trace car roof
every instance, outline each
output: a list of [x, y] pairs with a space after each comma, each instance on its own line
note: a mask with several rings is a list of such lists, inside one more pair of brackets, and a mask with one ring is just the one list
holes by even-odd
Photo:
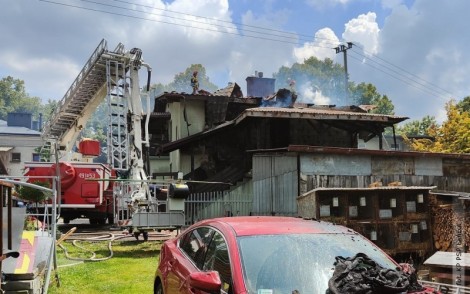
[[199, 222], [198, 225], [211, 225], [216, 226], [229, 227], [234, 231], [236, 236], [264, 235], [281, 234], [349, 234], [358, 234], [358, 233], [343, 226], [333, 224], [328, 222], [292, 217], [262, 216], [239, 216], [235, 217], [228, 217], [209, 219]]

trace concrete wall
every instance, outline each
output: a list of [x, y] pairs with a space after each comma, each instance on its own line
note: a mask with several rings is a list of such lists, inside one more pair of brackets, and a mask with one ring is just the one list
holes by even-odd
[[372, 183], [379, 181], [385, 186], [392, 182], [399, 181], [404, 186], [437, 186], [437, 190], [441, 190], [470, 193], [470, 179], [468, 175], [470, 164], [460, 160], [460, 164], [449, 158], [432, 156], [424, 157], [386, 156], [349, 154], [319, 154], [305, 153], [299, 154], [297, 160], [297, 153], [281, 152], [277, 153], [254, 154], [253, 159], [253, 201], [254, 213], [269, 214], [271, 211], [291, 215], [296, 213], [296, 197], [316, 188], [366, 188]]
[[[9, 176], [22, 176], [24, 168], [24, 162], [33, 161], [33, 154], [36, 153], [35, 149], [42, 146], [43, 142], [39, 136], [16, 136], [11, 134], [9, 135], [1, 135], [0, 138], [1, 146], [9, 146], [14, 148], [9, 151], [5, 152], [0, 152], [0, 158], [5, 166], [6, 169]], [[12, 153], [21, 153], [21, 160], [18, 162], [12, 160]]]
[[[205, 106], [204, 101], [199, 101], [189, 100], [185, 102], [179, 102], [169, 103], [167, 106], [167, 112], [171, 113], [170, 128], [169, 130], [170, 134], [170, 141], [174, 141], [195, 134], [204, 130], [205, 124]], [[171, 171], [174, 172], [183, 171], [182, 168], [187, 169], [187, 166], [183, 167], [183, 162], [186, 162], [180, 157], [182, 156], [180, 150], [175, 150], [177, 151], [170, 152], [168, 165], [171, 167]], [[185, 172], [191, 171], [189, 170]]]
[[[407, 186], [437, 186], [437, 189], [453, 191], [470, 192], [470, 180], [467, 175], [468, 171], [468, 166], [463, 162], [457, 164], [450, 160], [452, 164], [448, 163], [449, 159], [442, 157], [418, 157], [390, 156], [364, 155], [328, 154], [305, 154], [300, 155], [300, 172], [302, 177], [300, 193], [304, 193], [312, 189], [322, 187], [343, 187], [345, 188], [366, 187], [373, 182], [380, 181], [385, 185], [391, 182], [398, 181]], [[461, 170], [460, 174], [455, 172], [456, 169]]]

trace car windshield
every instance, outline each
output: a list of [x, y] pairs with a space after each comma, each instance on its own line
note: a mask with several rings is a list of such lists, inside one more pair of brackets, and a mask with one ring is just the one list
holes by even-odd
[[359, 253], [364, 253], [384, 268], [396, 269], [396, 265], [383, 252], [361, 236], [348, 234], [293, 234], [291, 235], [260, 235], [239, 237], [238, 242], [242, 260], [243, 272], [248, 292], [254, 294], [267, 293], [271, 294], [286, 293], [290, 294], [296, 289], [300, 294], [311, 293], [324, 293], [328, 288], [328, 281], [333, 276], [335, 256], [352, 257]]

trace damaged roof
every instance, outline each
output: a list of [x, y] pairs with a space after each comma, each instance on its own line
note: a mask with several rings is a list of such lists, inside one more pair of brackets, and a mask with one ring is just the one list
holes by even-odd
[[363, 112], [346, 111], [323, 107], [313, 108], [310, 107], [306, 108], [296, 108], [268, 107], [260, 107], [256, 108], [251, 108], [246, 110], [236, 119], [237, 123], [248, 117], [261, 117], [284, 118], [314, 119], [317, 120], [348, 120], [359, 121], [382, 122], [391, 125], [401, 122], [409, 118], [408, 117], [404, 117]]
[[390, 126], [407, 119], [407, 117], [401, 117], [389, 115], [373, 114], [364, 112], [359, 110], [360, 112], [339, 110], [321, 106], [317, 108], [312, 108], [308, 107], [304, 108], [261, 107], [257, 107], [245, 109], [238, 117], [231, 121], [227, 121], [213, 128], [191, 135], [191, 136], [170, 142], [161, 146], [161, 152], [170, 152], [174, 150], [182, 148], [187, 144], [196, 141], [221, 130], [236, 125], [249, 118], [277, 118], [300, 119], [323, 120], [342, 122], [341, 127], [349, 129], [352, 121], [357, 129], [367, 129], [367, 125], [371, 123], [383, 126]]
[[240, 87], [237, 83], [229, 83], [227, 87], [217, 90], [212, 95], [219, 96], [236, 97], [240, 98], [243, 97], [243, 94]]

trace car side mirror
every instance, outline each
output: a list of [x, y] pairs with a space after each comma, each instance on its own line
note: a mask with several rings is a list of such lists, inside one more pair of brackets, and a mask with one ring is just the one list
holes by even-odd
[[220, 293], [221, 287], [221, 282], [220, 277], [217, 271], [209, 271], [205, 272], [194, 272], [190, 274], [189, 279], [189, 286], [195, 289], [211, 293]]

